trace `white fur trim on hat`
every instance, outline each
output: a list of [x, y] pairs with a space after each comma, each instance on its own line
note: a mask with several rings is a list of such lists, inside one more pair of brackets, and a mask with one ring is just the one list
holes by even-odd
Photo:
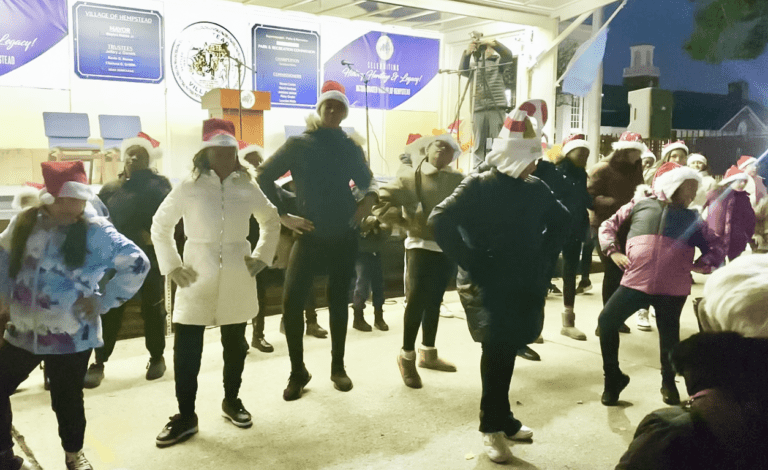
[[255, 144], [251, 144], [238, 151], [238, 158], [245, 158], [249, 154], [255, 152], [259, 153], [263, 159], [265, 156], [263, 147]]
[[44, 204], [48, 205], [53, 204], [57, 197], [66, 197], [88, 201], [92, 199], [94, 195], [89, 185], [73, 181], [67, 181], [62, 185], [58, 195], [54, 196], [51, 194], [44, 188], [40, 191], [40, 201]]
[[663, 159], [670, 153], [675, 150], [680, 149], [684, 150], [688, 155], [689, 151], [687, 146], [680, 142], [675, 142], [668, 145], [662, 149], [662, 154], [661, 158]]
[[322, 93], [318, 99], [316, 106], [316, 110], [318, 114], [321, 106], [324, 102], [331, 99], [336, 100], [344, 104], [346, 112], [345, 117], [348, 115], [350, 107], [349, 101], [346, 95], [336, 90], [329, 90], [328, 92]]
[[706, 157], [700, 154], [696, 153], [691, 153], [688, 157], [686, 164], [689, 165], [694, 162], [700, 162], [706, 164], [708, 164]]
[[151, 161], [155, 160], [162, 157], [162, 149], [153, 147], [151, 143], [145, 138], [140, 137], [136, 137], [128, 138], [123, 140], [121, 144], [121, 156], [124, 160], [126, 151], [131, 147], [136, 146], [142, 147], [146, 150]]
[[768, 310], [765, 303], [768, 298], [768, 254], [753, 254], [751, 255], [742, 255], [727, 265], [713, 272], [704, 285], [703, 293], [704, 297], [698, 307], [698, 314], [703, 331], [713, 332], [728, 331], [735, 331], [747, 337], [768, 337]]
[[646, 147], [646, 149], [641, 156], [641, 159], [650, 158], [651, 158], [655, 161], [653, 162], [657, 161], [656, 155]]
[[675, 192], [685, 180], [694, 180], [701, 184], [702, 180], [698, 172], [689, 167], [681, 166], [666, 172], [657, 177], [653, 183], [653, 191], [660, 200], [669, 202]]
[[[23, 186], [19, 192], [15, 194], [11, 205], [13, 210], [19, 211], [28, 207], [35, 205], [39, 202], [40, 190], [33, 187], [27, 186]], [[35, 204], [22, 204], [23, 199], [33, 198]]]
[[426, 150], [430, 144], [436, 141], [443, 141], [449, 144], [454, 149], [453, 161], [461, 155], [461, 148], [451, 134], [442, 134], [440, 135], [430, 135], [422, 137], [413, 142], [405, 147], [405, 153], [411, 155], [417, 156], [426, 154]]
[[578, 148], [584, 148], [589, 150], [589, 143], [585, 140], [576, 139], [578, 140], [573, 140], [564, 145], [562, 149], [562, 155], [565, 156], [571, 151]]
[[738, 180], [741, 180], [748, 181], [749, 177], [747, 174], [742, 172], [743, 173], [738, 173], [730, 176], [721, 180], [719, 183], [720, 186], [723, 186], [729, 184]]
[[611, 144], [613, 150], [619, 151], [617, 150], [633, 149], [638, 150], [642, 152], [647, 149], [646, 145], [642, 142], [638, 141], [621, 141], [621, 140]]
[[225, 133], [221, 133], [213, 136], [208, 140], [202, 142], [201, 149], [212, 147], [233, 147], [239, 150], [239, 145], [238, 140], [233, 136]]
[[758, 161], [753, 157], [749, 157], [748, 159], [744, 159], [746, 160], [737, 166], [741, 170], [743, 170], [748, 166]]

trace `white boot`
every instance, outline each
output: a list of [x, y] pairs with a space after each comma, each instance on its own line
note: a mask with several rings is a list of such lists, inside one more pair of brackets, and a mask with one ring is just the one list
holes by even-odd
[[509, 447], [508, 441], [506, 440], [504, 431], [492, 433], [483, 433], [483, 440], [484, 450], [492, 462], [501, 463], [507, 462], [513, 458], [513, 455]]
[[652, 329], [649, 317], [649, 310], [645, 309], [641, 309], [636, 312], [637, 314], [637, 328], [642, 331], [651, 331]]

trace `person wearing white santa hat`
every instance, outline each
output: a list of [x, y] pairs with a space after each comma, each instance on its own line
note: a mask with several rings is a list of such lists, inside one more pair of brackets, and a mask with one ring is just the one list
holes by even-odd
[[567, 209], [559, 202], [544, 182], [532, 175], [541, 156], [541, 131], [547, 119], [547, 104], [541, 100], [530, 100], [508, 115], [501, 131], [486, 159], [491, 170], [467, 177], [455, 191], [434, 209], [429, 219], [436, 241], [445, 254], [457, 262], [470, 278], [457, 281], [468, 286], [460, 291], [470, 331], [474, 339], [482, 344], [481, 370], [482, 386], [480, 425], [485, 451], [492, 461], [502, 463], [512, 458], [508, 440], [531, 440], [534, 432], [515, 418], [510, 407], [509, 394], [517, 350], [536, 340], [542, 331], [545, 300], [555, 264], [570, 228], [570, 217]]
[[706, 211], [706, 220], [711, 229], [722, 239], [726, 247], [726, 253], [730, 261], [743, 253], [754, 234], [756, 221], [754, 209], [750, 203], [748, 193], [744, 190], [750, 177], [736, 166], [731, 166], [725, 174], [717, 187], [708, 193], [704, 207]]
[[[197, 382], [201, 361], [204, 333], [207, 326], [220, 326], [224, 360], [224, 399], [222, 403], [222, 415], [236, 426], [246, 428], [252, 426], [252, 419], [239, 397], [239, 393], [247, 348], [245, 329], [257, 303], [257, 289], [253, 278], [273, 262], [279, 236], [280, 224], [277, 212], [238, 160], [238, 141], [234, 135], [234, 124], [229, 121], [214, 118], [203, 121], [203, 138], [200, 151], [193, 157], [193, 172], [174, 187], [159, 207], [152, 220], [151, 237], [157, 256], [160, 272], [170, 277], [177, 285], [174, 312], [175, 332], [174, 355], [174, 370], [179, 414], [173, 416], [155, 440], [158, 447], [170, 446], [196, 433], [199, 427], [195, 407]], [[178, 252], [173, 236], [175, 226], [183, 218], [186, 241], [183, 260]], [[259, 242], [252, 251], [247, 239], [250, 215], [255, 217], [260, 227]]]
[[691, 153], [688, 157], [687, 162], [687, 166], [697, 171], [702, 179], [696, 197], [692, 203], [690, 208], [694, 208], [702, 212], [707, 199], [706, 198], [708, 193], [717, 186], [717, 182], [710, 174], [708, 170], [708, 161], [704, 155], [697, 153]]
[[[301, 398], [304, 387], [312, 378], [304, 363], [303, 339], [304, 325], [302, 312], [317, 274], [328, 272], [328, 295], [331, 339], [331, 380], [337, 390], [348, 393], [354, 386], [345, 369], [344, 359], [348, 319], [348, 290], [354, 274], [358, 237], [356, 228], [364, 218], [371, 214], [371, 209], [377, 198], [376, 191], [371, 191], [373, 178], [365, 159], [363, 149], [341, 129], [341, 123], [348, 115], [349, 103], [342, 85], [334, 81], [327, 81], [322, 87], [316, 110], [317, 115], [307, 117], [307, 129], [301, 135], [289, 138], [280, 148], [257, 169], [257, 181], [264, 193], [278, 209], [282, 224], [300, 234], [289, 257], [283, 293], [283, 314], [292, 372], [282, 398], [288, 402]], [[289, 171], [295, 184], [298, 215], [289, 214], [289, 206], [278, 197], [274, 182]], [[358, 203], [350, 187], [350, 179], [364, 196]]]
[[686, 166], [689, 149], [683, 140], [679, 140], [674, 142], [669, 142], [662, 147], [661, 158], [659, 166], [665, 163], [670, 162], [676, 163], [682, 166]]
[[[645, 198], [635, 198], [602, 224], [599, 232], [600, 248], [624, 273], [619, 287], [608, 301], [598, 319], [605, 382], [601, 402], [607, 406], [616, 406], [621, 392], [629, 383], [629, 377], [619, 369], [619, 327], [638, 310], [654, 306], [659, 334], [662, 382], [661, 393], [664, 402], [671, 405], [679, 404], [680, 400], [674, 379], [675, 373], [668, 355], [679, 341], [679, 318], [691, 289], [691, 272], [710, 273], [721, 264], [726, 253], [720, 239], [704, 222], [696, 211], [687, 208], [695, 196], [701, 178], [695, 170], [668, 161], [660, 167], [653, 182], [652, 196]], [[619, 241], [619, 231], [624, 224], [630, 224], [625, 248]], [[701, 250], [702, 256], [694, 262], [696, 246]], [[661, 233], [657, 227], [665, 227]]]
[[[150, 267], [148, 259], [135, 243], [119, 233], [106, 219], [85, 211], [87, 201], [93, 197], [82, 161], [42, 162], [42, 171], [45, 184], [40, 199], [43, 205], [28, 208], [12, 219], [9, 226], [0, 236], [0, 315], [8, 315], [9, 320], [0, 354], [0, 468], [22, 468], [22, 459], [13, 454], [11, 402], [9, 398], [41, 361], [45, 361], [47, 375], [50, 381], [51, 400], [59, 423], [59, 434], [64, 451], [66, 468], [72, 470], [92, 470], [83, 452], [86, 423], [82, 389], [91, 349], [102, 345], [101, 315], [132, 297], [139, 290]], [[107, 272], [113, 273], [104, 285]]]
[[[158, 142], [141, 131], [136, 137], [124, 139], [121, 146], [124, 168], [117, 180], [109, 182], [100, 189], [99, 198], [106, 205], [112, 221], [118, 231], [136, 243], [145, 253], [150, 260], [151, 268], [141, 289], [141, 314], [144, 324], [145, 344], [150, 356], [145, 377], [148, 381], [163, 377], [166, 368], [164, 357], [166, 325], [163, 304], [164, 281], [160, 273], [150, 234], [152, 219], [158, 207], [172, 189], [169, 180], [150, 167], [151, 163], [162, 155]], [[122, 305], [109, 311], [102, 317], [104, 345], [95, 350], [95, 362], [91, 364], [85, 377], [85, 388], [97, 388], [104, 378], [105, 365], [114, 350], [126, 306]]]

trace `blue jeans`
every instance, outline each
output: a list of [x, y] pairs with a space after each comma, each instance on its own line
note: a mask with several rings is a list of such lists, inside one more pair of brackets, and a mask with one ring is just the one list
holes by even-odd
[[359, 252], [356, 263], [356, 272], [357, 276], [353, 296], [353, 305], [356, 310], [364, 310], [366, 301], [372, 290], [373, 304], [374, 310], [381, 310], [384, 302], [384, 283], [381, 253], [375, 252]]

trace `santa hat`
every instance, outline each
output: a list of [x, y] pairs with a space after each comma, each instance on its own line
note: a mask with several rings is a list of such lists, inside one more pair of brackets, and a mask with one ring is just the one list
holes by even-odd
[[422, 137], [422, 136], [423, 135], [419, 134], [410, 133], [408, 136], [406, 144], [406, 148], [411, 144], [413, 143]]
[[670, 142], [663, 146], [662, 150], [662, 154], [661, 156], [662, 160], [667, 157], [668, 154], [675, 150], [680, 149], [685, 150], [686, 155], [690, 152], [684, 141], [679, 140], [675, 142]]
[[249, 144], [243, 141], [238, 141], [238, 148], [239, 146], [238, 157], [243, 159], [249, 154], [255, 152], [259, 154], [263, 159], [264, 155], [264, 150], [261, 146], [254, 144]]
[[765, 303], [768, 298], [768, 254], [753, 254], [739, 257], [725, 266], [713, 272], [704, 285], [703, 297], [698, 306], [698, 316], [703, 330], [708, 332], [735, 331], [747, 337], [759, 337], [768, 338], [768, 310]]
[[633, 149], [638, 150], [642, 152], [646, 150], [647, 148], [643, 141], [642, 137], [640, 134], [628, 131], [625, 131], [620, 137], [617, 142], [612, 143], [612, 148], [616, 151], [620, 150]]
[[[425, 155], [426, 151], [430, 144], [436, 141], [443, 141], [449, 144], [453, 148], [454, 152], [453, 159], [455, 160], [461, 153], [461, 149], [454, 137], [450, 134], [442, 134], [438, 135], [435, 135], [420, 137], [406, 146], [405, 153], [411, 155]], [[415, 136], [419, 134], [411, 134], [411, 136]]]
[[201, 149], [212, 147], [230, 147], [239, 148], [238, 141], [235, 136], [235, 131], [234, 124], [230, 121], [217, 118], [211, 118], [203, 122], [203, 139]]
[[673, 162], [666, 162], [660, 166], [656, 172], [652, 183], [653, 191], [659, 200], [669, 202], [674, 194], [683, 182], [687, 180], [695, 180], [699, 184], [703, 183], [701, 177], [698, 172], [686, 166], [682, 166]]
[[644, 151], [641, 156], [641, 159], [650, 158], [652, 158], [655, 163], [657, 160], [656, 156], [651, 150], [646, 147]]
[[750, 165], [757, 162], [757, 161], [754, 157], [750, 156], [741, 156], [737, 162], [737, 165], [740, 170], [744, 170]]
[[[518, 177], [530, 164], [542, 156], [541, 141], [542, 129], [547, 120], [548, 112], [546, 103], [542, 100], [528, 100], [516, 110], [509, 113], [506, 118], [498, 138], [494, 139], [492, 148], [485, 160], [488, 165], [495, 167], [501, 172], [513, 177]], [[526, 122], [530, 123], [535, 133], [534, 137], [525, 139]]]
[[[25, 182], [24, 186], [20, 190], [19, 192], [15, 194], [11, 205], [13, 210], [19, 211], [28, 207], [35, 205], [39, 202], [40, 191], [44, 188], [43, 184], [31, 182]], [[24, 199], [34, 198], [34, 202], [30, 204], [30, 203], [23, 204]]]
[[578, 148], [584, 148], [589, 150], [589, 145], [585, 138], [584, 134], [573, 134], [566, 138], [563, 142], [562, 155], [565, 156], [571, 151]]
[[708, 163], [706, 157], [698, 153], [693, 153], [689, 155], [686, 163], [689, 165], [694, 162], [700, 162], [705, 164], [706, 166]]
[[731, 166], [726, 172], [723, 179], [720, 183], [720, 185], [726, 185], [738, 180], [742, 180], [747, 181], [749, 177], [744, 171], [735, 166]]
[[163, 151], [159, 148], [160, 142], [152, 138], [144, 132], [139, 132], [136, 137], [128, 138], [123, 140], [121, 146], [121, 155], [125, 155], [126, 152], [130, 147], [137, 146], [144, 148], [147, 152], [151, 161], [161, 157]]
[[332, 99], [341, 102], [345, 107], [345, 119], [348, 114], [350, 106], [349, 101], [345, 94], [345, 89], [343, 85], [335, 81], [329, 80], [324, 83], [320, 93], [322, 93], [318, 99], [316, 107], [318, 114], [321, 106], [325, 101]]
[[86, 175], [82, 161], [50, 161], [52, 162], [41, 162], [43, 178], [45, 182], [45, 187], [40, 192], [40, 198], [41, 202], [47, 205], [52, 204], [57, 197], [67, 197], [84, 200], [92, 200], [93, 194], [88, 184], [88, 180]]

